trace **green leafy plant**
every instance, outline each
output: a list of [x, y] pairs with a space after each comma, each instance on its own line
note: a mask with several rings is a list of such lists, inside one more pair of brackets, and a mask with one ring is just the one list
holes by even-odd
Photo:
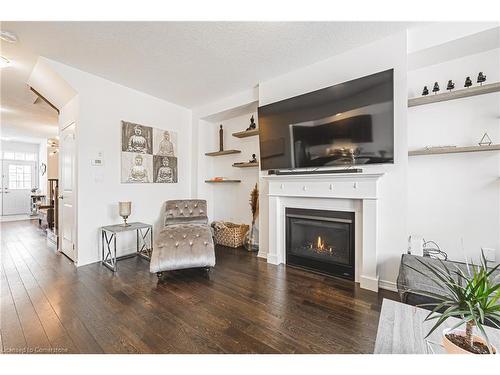
[[413, 267], [407, 266], [427, 278], [439, 287], [440, 292], [436, 293], [420, 290], [411, 291], [434, 299], [437, 302], [424, 304], [419, 306], [434, 306], [433, 310], [427, 315], [425, 321], [437, 320], [427, 335], [427, 337], [449, 318], [454, 317], [461, 320], [450, 329], [454, 330], [465, 323], [466, 328], [465, 333], [467, 343], [472, 349], [474, 344], [472, 334], [474, 326], [477, 327], [487, 344], [489, 352], [492, 353], [492, 347], [484, 328], [487, 322], [500, 329], [500, 280], [492, 275], [499, 268], [500, 264], [488, 270], [487, 261], [482, 250], [481, 253], [481, 265], [467, 264], [467, 273], [457, 266], [451, 270], [440, 260], [441, 267], [426, 263], [417, 258], [420, 263], [431, 272], [431, 276]]

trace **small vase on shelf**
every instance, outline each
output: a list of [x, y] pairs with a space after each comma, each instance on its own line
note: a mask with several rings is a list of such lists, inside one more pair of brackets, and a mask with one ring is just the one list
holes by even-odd
[[219, 150], [220, 152], [224, 151], [223, 140], [224, 135], [222, 134], [224, 133], [222, 124], [221, 123], [219, 130]]

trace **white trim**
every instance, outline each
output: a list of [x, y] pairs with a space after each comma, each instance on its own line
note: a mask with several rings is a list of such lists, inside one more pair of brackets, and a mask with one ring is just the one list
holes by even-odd
[[269, 206], [269, 247], [267, 257], [267, 263], [278, 265], [286, 263], [285, 254], [285, 211], [286, 207], [320, 209], [354, 212], [356, 220], [356, 232], [355, 247], [356, 251], [355, 276], [354, 282], [360, 282], [361, 288], [373, 291], [378, 291], [377, 257], [379, 242], [378, 203], [377, 185], [379, 178], [385, 173], [369, 174], [352, 174], [268, 176], [269, 184], [268, 202]]
[[278, 265], [281, 263], [278, 261], [278, 257], [276, 255], [268, 254], [266, 255], [267, 263], [269, 263], [274, 265]]
[[370, 291], [378, 292], [379, 282], [378, 276], [373, 277], [369, 276], [361, 275], [360, 278], [360, 287], [363, 289], [372, 290]]
[[395, 282], [393, 282], [385, 280], [379, 280], [379, 288], [395, 292], [398, 292], [397, 285]]
[[267, 259], [267, 253], [266, 253], [263, 251], [259, 250], [258, 255], [257, 253], [257, 257], [265, 259]]
[[381, 177], [386, 173], [383, 172], [381, 173], [333, 173], [317, 174], [277, 175], [266, 175], [260, 176], [264, 179], [271, 180], [283, 180], [287, 181], [298, 180], [325, 180], [338, 179], [361, 180], [370, 180], [377, 179]]

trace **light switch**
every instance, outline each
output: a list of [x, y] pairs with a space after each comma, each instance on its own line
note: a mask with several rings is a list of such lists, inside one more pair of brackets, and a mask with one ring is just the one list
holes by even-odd
[[103, 152], [102, 153], [101, 151], [97, 153], [96, 157], [91, 160], [91, 165], [94, 166], [102, 166], [104, 165]]

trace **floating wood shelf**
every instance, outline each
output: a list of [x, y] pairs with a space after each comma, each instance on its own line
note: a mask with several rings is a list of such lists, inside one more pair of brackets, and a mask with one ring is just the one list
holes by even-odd
[[257, 162], [248, 162], [244, 163], [233, 163], [232, 167], [243, 168], [258, 167], [259, 165], [259, 163]]
[[496, 92], [500, 92], [500, 82], [495, 82], [497, 83], [485, 84], [481, 86], [471, 87], [454, 91], [438, 94], [425, 96], [414, 98], [408, 99], [408, 107], [418, 106], [433, 103], [451, 100], [473, 96]]
[[232, 134], [233, 136], [239, 138], [243, 138], [258, 135], [259, 133], [259, 129], [255, 129], [253, 130], [237, 132]]
[[241, 181], [242, 180], [230, 179], [225, 179], [223, 180], [205, 180], [206, 183], [240, 183]]
[[225, 151], [220, 151], [205, 153], [206, 156], [218, 156], [232, 154], [241, 153], [241, 151], [239, 150], [223, 150]]
[[500, 151], [500, 144], [491, 144], [493, 145], [477, 146], [453, 147], [444, 147], [415, 150], [409, 151], [408, 156], [428, 155], [446, 154], [453, 153], [479, 152], [492, 151]]

